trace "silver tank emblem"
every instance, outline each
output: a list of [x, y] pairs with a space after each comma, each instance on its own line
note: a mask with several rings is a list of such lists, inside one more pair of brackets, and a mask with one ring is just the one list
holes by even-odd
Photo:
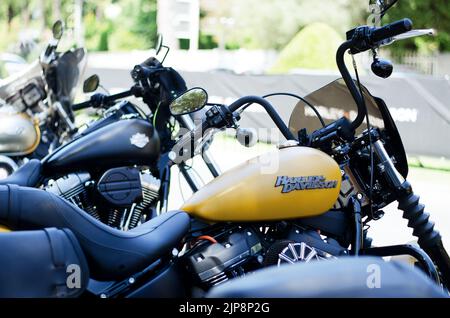
[[145, 134], [139, 133], [135, 133], [137, 134], [132, 135], [130, 139], [131, 144], [139, 148], [144, 148], [149, 142], [149, 138]]

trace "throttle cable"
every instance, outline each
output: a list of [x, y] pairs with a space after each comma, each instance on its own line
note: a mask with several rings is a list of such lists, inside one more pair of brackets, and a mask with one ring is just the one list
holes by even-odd
[[371, 135], [371, 127], [369, 118], [369, 114], [368, 110], [363, 93], [363, 91], [356, 62], [353, 53], [352, 56], [352, 60], [359, 91], [361, 97], [361, 101], [362, 105], [365, 110], [366, 122], [367, 126], [369, 143], [370, 161], [370, 174], [369, 195], [369, 199], [370, 215], [373, 220], [374, 215], [373, 213], [372, 198], [373, 191], [374, 171], [374, 166], [373, 145]]

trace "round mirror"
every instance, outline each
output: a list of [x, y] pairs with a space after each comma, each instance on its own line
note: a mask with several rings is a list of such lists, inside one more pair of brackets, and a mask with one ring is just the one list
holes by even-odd
[[90, 93], [96, 91], [99, 86], [100, 80], [98, 75], [94, 74], [85, 80], [83, 84], [83, 92], [86, 93]]
[[196, 87], [198, 88], [193, 88], [187, 91], [172, 101], [169, 107], [172, 115], [182, 115], [190, 113], [197, 111], [201, 109], [206, 105], [208, 98], [207, 92], [202, 88]]
[[59, 40], [61, 39], [63, 34], [64, 28], [63, 22], [60, 20], [58, 20], [53, 24], [52, 31], [54, 39]]
[[162, 47], [163, 42], [163, 38], [162, 34], [158, 33], [155, 46], [156, 55], [158, 55]]

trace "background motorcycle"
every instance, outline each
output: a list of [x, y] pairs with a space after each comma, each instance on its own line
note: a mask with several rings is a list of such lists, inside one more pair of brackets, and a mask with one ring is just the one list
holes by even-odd
[[6, 177], [28, 160], [34, 158], [41, 159], [51, 152], [64, 142], [68, 141], [77, 130], [74, 123], [74, 116], [70, 106], [73, 101], [78, 82], [82, 78], [86, 64], [87, 56], [84, 48], [73, 49], [62, 53], [57, 53], [57, 48], [63, 33], [63, 25], [61, 21], [57, 21], [53, 26], [52, 32], [53, 37], [38, 60], [33, 63], [24, 71], [5, 79], [0, 82], [0, 100], [3, 100], [0, 110], [0, 178]]
[[[182, 77], [172, 68], [163, 66], [161, 62], [152, 57], [134, 68], [131, 74], [135, 83], [128, 91], [113, 95], [95, 94], [86, 102], [71, 106], [73, 110], [92, 108], [103, 111], [103, 118], [92, 123], [85, 129], [75, 135], [73, 140], [60, 147], [40, 161], [32, 160], [0, 184], [13, 184], [41, 188], [65, 198], [95, 218], [112, 227], [124, 230], [129, 230], [159, 213], [166, 211], [170, 184], [170, 169], [168, 155], [174, 143], [172, 135], [177, 126], [185, 126], [190, 118], [176, 117], [172, 116], [168, 106], [173, 99], [187, 89]], [[147, 115], [137, 106], [127, 100], [117, 104], [118, 100], [132, 96], [142, 98], [151, 112]], [[94, 91], [99, 85], [99, 77], [93, 76], [85, 80], [84, 91]], [[161, 37], [157, 49], [157, 54], [163, 45]]]

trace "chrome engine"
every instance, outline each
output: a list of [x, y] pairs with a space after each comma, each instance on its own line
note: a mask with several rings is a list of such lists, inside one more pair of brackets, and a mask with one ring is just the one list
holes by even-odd
[[8, 156], [23, 156], [33, 152], [38, 145], [40, 140], [40, 129], [37, 122], [31, 117], [25, 113], [20, 113], [10, 112], [5, 109], [0, 109], [0, 154]]
[[136, 168], [123, 167], [109, 170], [97, 181], [93, 180], [89, 173], [73, 173], [48, 183], [46, 190], [64, 198], [79, 207], [93, 217], [110, 226], [122, 230], [129, 230], [152, 217], [154, 207], [159, 197], [159, 192], [161, 184], [160, 180], [156, 178], [147, 170], [140, 170]]

